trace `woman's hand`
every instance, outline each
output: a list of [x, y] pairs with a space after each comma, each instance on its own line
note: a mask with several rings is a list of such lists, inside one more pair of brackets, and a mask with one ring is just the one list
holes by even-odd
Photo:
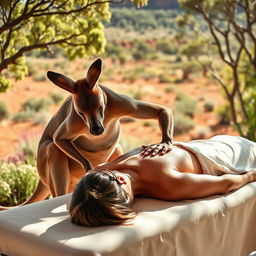
[[143, 145], [141, 146], [143, 150], [140, 154], [140, 156], [145, 157], [150, 156], [148, 157], [153, 157], [157, 155], [163, 155], [169, 152], [173, 149], [173, 144], [170, 142], [161, 142], [163, 143], [147, 145]]

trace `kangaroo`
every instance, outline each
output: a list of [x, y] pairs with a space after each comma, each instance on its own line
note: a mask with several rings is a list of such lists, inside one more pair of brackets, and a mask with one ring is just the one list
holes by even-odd
[[124, 95], [115, 92], [97, 83], [102, 69], [102, 63], [101, 59], [97, 59], [89, 68], [87, 72], [86, 77], [75, 82], [71, 79], [64, 75], [50, 71], [47, 72], [47, 76], [52, 83], [71, 93], [54, 116], [50, 120], [43, 133], [38, 147], [37, 160], [37, 167], [40, 178], [37, 188], [32, 196], [24, 204], [32, 203], [43, 200], [50, 194], [54, 197], [66, 194], [72, 192], [76, 184], [84, 174], [95, 166], [101, 163], [111, 161], [123, 153], [118, 142], [120, 135], [120, 119], [125, 116], [143, 119], [157, 119], [162, 133], [162, 139], [161, 143], [144, 147], [144, 155], [162, 153], [171, 150], [173, 134], [173, 118], [171, 109], [167, 107], [147, 102], [136, 100]]

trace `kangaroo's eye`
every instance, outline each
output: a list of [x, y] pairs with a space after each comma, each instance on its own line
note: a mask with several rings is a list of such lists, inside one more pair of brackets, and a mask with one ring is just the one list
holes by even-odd
[[82, 112], [78, 112], [78, 114], [82, 117], [84, 121], [86, 121], [86, 117], [85, 116]]

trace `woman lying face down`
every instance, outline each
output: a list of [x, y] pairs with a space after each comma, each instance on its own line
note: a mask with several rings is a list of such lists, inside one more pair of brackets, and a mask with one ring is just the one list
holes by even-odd
[[[240, 175], [234, 174], [235, 164], [232, 168], [229, 162], [228, 166], [231, 173], [218, 176], [207, 174], [207, 170], [203, 161], [196, 153], [176, 143], [172, 150], [164, 155], [159, 154], [153, 157], [146, 157], [142, 156], [143, 148], [138, 148], [130, 151], [111, 162], [97, 166], [94, 170], [90, 171], [81, 179], [73, 193], [70, 208], [71, 220], [73, 223], [87, 226], [94, 226], [120, 224], [127, 223], [137, 215], [130, 207], [134, 197], [137, 195], [172, 201], [186, 199], [192, 199], [199, 198], [215, 194], [224, 194], [237, 189], [248, 183], [256, 180], [256, 160], [254, 156], [249, 159], [245, 159], [246, 165]], [[221, 158], [221, 149], [225, 146], [231, 148], [230, 152], [226, 150], [230, 159], [234, 160], [235, 156], [232, 152], [237, 151], [242, 152], [238, 157], [248, 157], [256, 155], [256, 144], [250, 141], [240, 137], [226, 136], [216, 136], [207, 140], [196, 141], [197, 147], [202, 144], [203, 148], [206, 142], [210, 150], [214, 149], [216, 159], [220, 161], [220, 166], [224, 164]], [[250, 154], [241, 155], [244, 147], [250, 149]]]

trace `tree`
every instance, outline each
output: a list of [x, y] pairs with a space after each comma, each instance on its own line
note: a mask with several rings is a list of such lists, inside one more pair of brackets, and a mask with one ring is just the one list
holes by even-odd
[[203, 36], [202, 38], [202, 33], [201, 29], [202, 23], [197, 22], [196, 18], [191, 15], [187, 14], [183, 14], [176, 17], [176, 21], [178, 28], [177, 32], [174, 35], [174, 39], [176, 43], [180, 57], [182, 58], [182, 62], [179, 64], [183, 74], [182, 77], [183, 80], [187, 80], [191, 74], [196, 72], [201, 69], [203, 71], [203, 75], [206, 76], [207, 74], [207, 70], [205, 61], [204, 57], [207, 51], [207, 42]]
[[[11, 86], [11, 82], [7, 78], [6, 71], [8, 71], [14, 79], [18, 80], [23, 78], [27, 72], [25, 54], [35, 49], [51, 51], [53, 46], [61, 47], [68, 58], [72, 60], [77, 57], [84, 57], [91, 56], [103, 52], [106, 42], [103, 30], [103, 20], [108, 21], [111, 15], [109, 8], [109, 4], [112, 0], [0, 0], [0, 91], [5, 91]], [[136, 0], [135, 3], [139, 7], [147, 4], [147, 0]], [[117, 2], [122, 2], [122, 0], [117, 0]]]
[[243, 58], [247, 60], [247, 64], [251, 67], [247, 70], [242, 71], [247, 72], [252, 71], [255, 75], [256, 69], [256, 33], [255, 29], [256, 23], [256, 2], [253, 0], [207, 0], [203, 1], [199, 0], [179, 0], [181, 7], [189, 11], [200, 15], [207, 24], [211, 35], [212, 43], [216, 45], [218, 51], [218, 55], [230, 71], [232, 76], [231, 80], [227, 81], [217, 73], [213, 66], [211, 66], [212, 73], [222, 87], [224, 91], [230, 107], [232, 122], [241, 135], [256, 140], [256, 135], [252, 135], [251, 130], [255, 131], [256, 126], [249, 117], [249, 111], [246, 105], [247, 100], [245, 96], [249, 86], [242, 80], [240, 75]]

